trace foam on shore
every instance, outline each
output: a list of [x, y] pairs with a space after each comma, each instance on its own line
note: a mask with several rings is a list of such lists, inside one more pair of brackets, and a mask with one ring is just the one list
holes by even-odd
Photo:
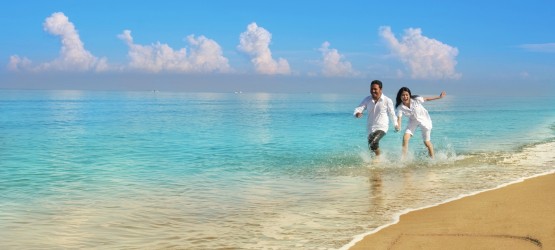
[[[555, 169], [542, 173], [529, 176], [523, 177], [511, 182], [501, 184], [493, 188], [478, 191], [466, 194], [463, 194], [453, 198], [437, 203], [431, 205], [413, 209], [406, 209], [394, 215], [393, 220], [391, 223], [383, 225], [373, 230], [356, 236], [347, 244], [338, 249], [343, 250], [348, 250], [365, 237], [376, 233], [387, 227], [399, 223], [401, 216], [412, 212], [426, 209], [444, 204], [467, 197], [494, 190], [525, 181], [525, 180], [551, 174], [555, 174]], [[524, 148], [521, 152], [513, 154], [502, 161], [505, 164], [554, 164], [555, 160], [552, 155], [552, 151], [555, 146], [555, 142], [549, 142], [533, 145], [534, 146]]]

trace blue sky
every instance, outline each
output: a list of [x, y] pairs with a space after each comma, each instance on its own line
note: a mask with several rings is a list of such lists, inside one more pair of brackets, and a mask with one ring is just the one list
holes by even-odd
[[354, 92], [367, 91], [369, 81], [379, 79], [393, 88], [404, 85], [426, 92], [444, 89], [453, 92], [475, 92], [478, 88], [487, 92], [522, 93], [545, 93], [555, 87], [555, 1], [374, 1], [215, 1], [27, 1], [23, 0], [3, 4], [0, 10], [0, 35], [0, 88], [120, 89], [152, 89], [198, 91], [316, 92]]

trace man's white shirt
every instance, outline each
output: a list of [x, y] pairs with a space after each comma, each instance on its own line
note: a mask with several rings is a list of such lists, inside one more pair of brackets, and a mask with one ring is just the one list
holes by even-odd
[[363, 113], [364, 110], [367, 110], [368, 114], [367, 121], [367, 130], [369, 134], [377, 130], [381, 130], [387, 133], [389, 126], [389, 117], [394, 121], [395, 126], [397, 126], [397, 121], [395, 115], [395, 111], [393, 105], [393, 103], [391, 99], [382, 94], [380, 98], [376, 101], [373, 100], [372, 96], [367, 96], [355, 109], [353, 115], [356, 115], [356, 113]]

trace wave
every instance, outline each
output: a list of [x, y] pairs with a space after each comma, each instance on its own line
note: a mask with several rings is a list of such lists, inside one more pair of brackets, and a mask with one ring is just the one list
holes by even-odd
[[263, 173], [277, 173], [281, 175], [300, 176], [307, 178], [317, 178], [329, 176], [354, 176], [363, 177], [368, 176], [369, 172], [387, 170], [394, 171], [406, 169], [444, 169], [449, 168], [456, 169], [475, 168], [479, 166], [507, 167], [518, 165], [544, 165], [552, 155], [551, 151], [555, 146], [555, 138], [547, 141], [528, 144], [511, 151], [496, 151], [465, 153], [457, 153], [455, 149], [447, 144], [437, 147], [434, 159], [430, 159], [425, 150], [415, 151], [409, 151], [406, 157], [402, 159], [400, 150], [383, 150], [381, 155], [378, 159], [366, 147], [357, 147], [353, 150], [331, 154], [327, 152], [316, 152], [312, 154], [305, 154], [267, 155], [263, 157], [270, 162], [281, 162], [280, 166], [270, 164], [261, 166]]

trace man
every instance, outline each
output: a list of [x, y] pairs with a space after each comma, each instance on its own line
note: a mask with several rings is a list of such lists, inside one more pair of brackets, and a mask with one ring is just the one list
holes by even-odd
[[368, 111], [367, 125], [368, 139], [368, 146], [370, 150], [374, 152], [376, 156], [380, 156], [379, 141], [387, 132], [389, 127], [389, 117], [394, 121], [395, 127], [399, 127], [395, 118], [395, 113], [392, 100], [384, 95], [382, 93], [382, 82], [378, 80], [371, 81], [370, 90], [370, 95], [363, 99], [361, 103], [354, 109], [354, 116], [358, 118], [362, 117], [364, 109]]

